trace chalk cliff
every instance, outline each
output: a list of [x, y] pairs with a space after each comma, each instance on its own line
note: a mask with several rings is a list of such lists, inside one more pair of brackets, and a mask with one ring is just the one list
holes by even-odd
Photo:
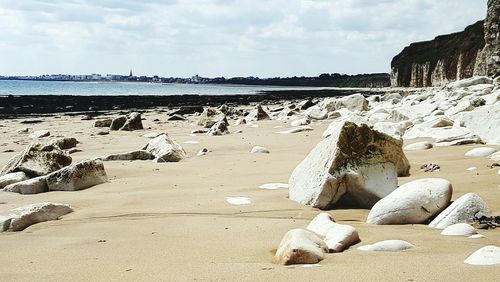
[[447, 35], [439, 36], [430, 41], [414, 43], [407, 47], [391, 61], [391, 86], [417, 87], [442, 86], [453, 81], [479, 75], [487, 75], [493, 77], [500, 75], [500, 45], [499, 40], [500, 10], [500, 0], [488, 0], [488, 11], [486, 19], [467, 27], [464, 31]]

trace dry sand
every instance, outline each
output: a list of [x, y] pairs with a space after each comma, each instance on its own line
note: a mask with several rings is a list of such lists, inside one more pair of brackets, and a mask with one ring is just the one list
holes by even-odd
[[[147, 130], [130, 132], [113, 132], [106, 136], [91, 136], [93, 121], [83, 121], [78, 117], [57, 116], [44, 118], [44, 123], [26, 126], [32, 129], [48, 129], [54, 136], [75, 137], [82, 143], [77, 146], [83, 151], [72, 155], [75, 161], [137, 149], [148, 141], [142, 135], [146, 133], [164, 131], [177, 140], [188, 152], [190, 158], [179, 163], [158, 164], [148, 161], [130, 161], [105, 162], [105, 167], [111, 182], [78, 192], [55, 192], [33, 195], [0, 192], [0, 214], [7, 215], [10, 209], [37, 202], [50, 201], [70, 204], [76, 211], [59, 220], [37, 224], [17, 233], [0, 232], [0, 281], [20, 280], [29, 281], [134, 281], [143, 280], [194, 281], [492, 281], [499, 281], [500, 266], [477, 267], [464, 264], [465, 258], [479, 248], [488, 245], [500, 245], [500, 230], [479, 230], [487, 237], [480, 239], [441, 237], [440, 231], [423, 225], [377, 226], [365, 224], [368, 209], [340, 209], [329, 211], [338, 222], [352, 225], [359, 231], [362, 242], [339, 254], [328, 254], [320, 267], [280, 266], [271, 263], [274, 253], [283, 235], [292, 228], [304, 228], [319, 211], [287, 199], [287, 190], [266, 190], [257, 188], [264, 183], [286, 182], [292, 170], [320, 140], [328, 121], [313, 124], [314, 131], [288, 135], [276, 134], [280, 129], [273, 127], [288, 125], [278, 121], [259, 122], [260, 129], [245, 125], [229, 128], [233, 132], [241, 128], [244, 133], [212, 137], [201, 135], [194, 137], [188, 136], [194, 127], [185, 122], [153, 123], [152, 119], [166, 120], [166, 115], [146, 112], [144, 124]], [[477, 193], [486, 201], [494, 214], [500, 215], [500, 176], [497, 168], [487, 168], [493, 162], [486, 158], [463, 158], [463, 154], [475, 146], [440, 147], [425, 151], [405, 152], [412, 165], [411, 176], [398, 179], [401, 184], [422, 177], [442, 177], [451, 181], [454, 188], [454, 199], [468, 192]], [[17, 120], [1, 120], [0, 150], [13, 149], [18, 153], [28, 142], [27, 135], [18, 134], [14, 130], [25, 127]], [[397, 253], [363, 253], [355, 247], [386, 239], [402, 239], [417, 245], [415, 249]], [[250, 197], [251, 205], [235, 206], [226, 203], [226, 196]], [[434, 162], [441, 165], [441, 172], [425, 173], [419, 170], [420, 164]], [[249, 154], [254, 144], [270, 148], [271, 154]], [[6, 163], [15, 153], [0, 153], [0, 166]], [[204, 146], [213, 151], [197, 158], [196, 153]], [[479, 168], [474, 173], [465, 170], [473, 165]], [[194, 139], [200, 144], [184, 144]]]

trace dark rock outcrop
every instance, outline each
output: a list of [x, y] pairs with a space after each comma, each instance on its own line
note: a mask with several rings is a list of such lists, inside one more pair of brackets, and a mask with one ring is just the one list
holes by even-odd
[[434, 40], [414, 43], [407, 47], [391, 61], [391, 86], [416, 87], [443, 86], [453, 81], [471, 77], [477, 75], [485, 75], [493, 77], [500, 75], [500, 0], [488, 0], [488, 11], [486, 19], [469, 26], [461, 32], [436, 37]]

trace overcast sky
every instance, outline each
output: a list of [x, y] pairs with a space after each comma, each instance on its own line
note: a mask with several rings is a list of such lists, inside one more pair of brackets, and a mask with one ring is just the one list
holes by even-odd
[[136, 75], [189, 76], [196, 74], [204, 76], [246, 76], [253, 75], [262, 77], [302, 75], [315, 75], [334, 72], [354, 74], [358, 73], [389, 72], [391, 59], [411, 42], [433, 39], [436, 35], [463, 30], [466, 26], [486, 17], [486, 0], [329, 0], [152, 0], [0, 0], [0, 75], [60, 73], [76, 74], [93, 72], [127, 74], [131, 67]]

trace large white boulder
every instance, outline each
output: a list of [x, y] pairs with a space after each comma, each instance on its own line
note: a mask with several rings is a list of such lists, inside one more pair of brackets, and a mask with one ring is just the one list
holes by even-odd
[[46, 176], [47, 187], [49, 191], [75, 191], [85, 189], [100, 184], [108, 182], [108, 180], [102, 160], [88, 160], [79, 162], [52, 173]]
[[14, 172], [24, 172], [29, 177], [41, 176], [60, 169], [71, 164], [72, 158], [63, 151], [54, 145], [48, 145], [39, 143], [35, 143], [29, 145], [21, 152], [10, 159], [0, 172], [0, 175], [3, 175]]
[[464, 262], [464, 263], [472, 265], [493, 265], [500, 264], [500, 247], [495, 246], [493, 245], [489, 245], [491, 246], [486, 246], [478, 250], [469, 256]]
[[463, 122], [466, 127], [474, 134], [478, 135], [485, 144], [500, 145], [500, 134], [497, 132], [500, 132], [500, 102], [493, 103], [495, 104], [480, 107], [475, 109], [467, 114], [463, 117]]
[[466, 152], [464, 156], [469, 157], [474, 157], [478, 158], [481, 157], [487, 157], [491, 155], [497, 151], [496, 149], [489, 147], [478, 147], [480, 148], [475, 148]]
[[46, 176], [42, 176], [38, 177], [29, 179], [19, 182], [8, 185], [3, 189], [3, 191], [8, 192], [12, 192], [22, 194], [35, 194], [47, 192], [48, 190], [46, 179]]
[[312, 232], [301, 229], [294, 229], [287, 232], [281, 241], [274, 258], [273, 262], [277, 264], [287, 265], [300, 264], [315, 264], [324, 259], [324, 253], [328, 253], [328, 247], [322, 239]]
[[26, 180], [28, 179], [27, 175], [23, 172], [12, 172], [14, 173], [10, 173], [0, 176], [0, 189], [1, 189], [8, 185]]
[[7, 231], [19, 231], [23, 230], [29, 226], [38, 223], [46, 221], [57, 220], [62, 216], [72, 212], [73, 210], [69, 205], [56, 203], [44, 202], [46, 203], [39, 203], [26, 206], [13, 210], [16, 214], [9, 216], [10, 220]]
[[434, 228], [443, 229], [451, 225], [458, 223], [472, 223], [476, 217], [487, 216], [490, 214], [490, 211], [483, 199], [482, 199], [477, 195], [473, 193], [467, 193], [461, 197], [456, 200], [433, 220], [431, 222], [429, 226]]
[[449, 83], [447, 87], [452, 89], [463, 88], [480, 84], [493, 84], [493, 79], [483, 76], [475, 76], [473, 77], [464, 79]]
[[172, 139], [166, 134], [162, 134], [157, 137], [151, 140], [145, 145], [140, 150], [145, 150], [154, 155], [154, 161], [159, 163], [160, 162], [177, 162], [186, 158], [186, 153], [184, 149], [176, 142]]
[[450, 182], [444, 179], [436, 178], [426, 178], [413, 181], [405, 184], [401, 186], [375, 204], [368, 215], [367, 223], [380, 225], [389, 224], [417, 224], [422, 223], [442, 211], [449, 205], [452, 194], [452, 186]]
[[414, 248], [415, 246], [412, 244], [408, 242], [401, 240], [385, 240], [376, 243], [359, 247], [356, 249], [363, 251], [375, 251], [390, 252], [394, 252], [401, 251]]
[[320, 142], [294, 170], [289, 180], [289, 195], [290, 199], [305, 205], [310, 205], [317, 208], [326, 209], [330, 207], [340, 200], [352, 203], [362, 207], [371, 207], [376, 202], [390, 193], [397, 187], [397, 175], [403, 176], [408, 175], [410, 166], [402, 150], [402, 142], [387, 135], [373, 130], [367, 125], [357, 125], [350, 122], [338, 123], [336, 128], [331, 135]]
[[343, 108], [346, 108], [351, 111], [355, 111], [359, 112], [368, 110], [368, 102], [362, 94], [354, 94], [333, 100], [326, 100], [323, 106], [325, 108], [330, 112]]
[[441, 233], [441, 235], [448, 236], [464, 236], [468, 237], [477, 234], [477, 232], [475, 228], [469, 224], [465, 223], [459, 223], [448, 226]]

